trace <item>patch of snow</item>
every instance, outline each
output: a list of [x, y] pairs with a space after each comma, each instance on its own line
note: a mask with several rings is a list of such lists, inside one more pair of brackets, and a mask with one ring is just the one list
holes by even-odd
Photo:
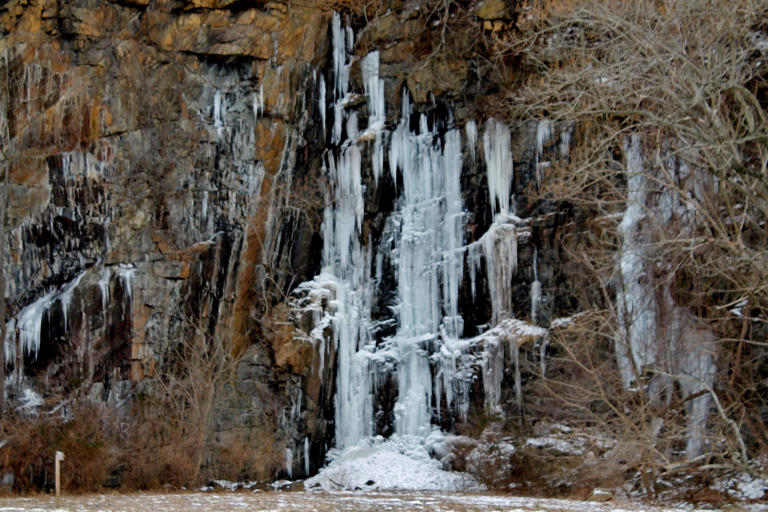
[[525, 445], [537, 447], [553, 449], [564, 454], [581, 455], [584, 453], [583, 442], [580, 438], [574, 438], [580, 441], [575, 443], [555, 436], [544, 436], [540, 437], [528, 438]]
[[23, 389], [23, 393], [21, 397], [19, 397], [19, 402], [22, 404], [16, 409], [21, 410], [31, 410], [43, 405], [44, 402], [41, 396], [36, 392], [30, 388], [26, 387]]
[[746, 473], [742, 473], [735, 476], [731, 476], [717, 480], [711, 487], [712, 489], [727, 493], [735, 498], [745, 500], [754, 500], [763, 498], [768, 492], [768, 479], [754, 477]]
[[566, 317], [557, 318], [551, 321], [549, 329], [553, 329], [564, 328], [571, 326], [579, 317], [584, 316], [587, 312], [579, 312], [579, 313]]
[[[359, 444], [341, 451], [333, 450], [329, 453], [330, 463], [317, 475], [305, 481], [305, 488], [310, 489], [334, 490], [349, 489], [424, 490], [443, 490], [447, 491], [470, 490], [482, 490], [483, 486], [468, 474], [443, 470], [440, 461], [432, 458], [427, 449], [427, 444], [423, 437], [394, 435], [386, 440], [379, 436], [364, 440]], [[430, 446], [435, 446], [435, 442], [430, 442]]]

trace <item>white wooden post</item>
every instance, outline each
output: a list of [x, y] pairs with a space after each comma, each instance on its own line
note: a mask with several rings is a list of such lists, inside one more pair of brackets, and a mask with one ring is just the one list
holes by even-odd
[[60, 490], [61, 486], [60, 477], [60, 462], [65, 459], [64, 453], [60, 451], [56, 451], [55, 458], [55, 489], [56, 497], [59, 498], [60, 496]]

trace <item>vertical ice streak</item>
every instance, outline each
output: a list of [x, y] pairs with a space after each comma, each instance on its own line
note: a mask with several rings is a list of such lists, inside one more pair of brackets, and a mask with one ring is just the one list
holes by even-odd
[[291, 449], [287, 448], [285, 451], [285, 458], [284, 462], [285, 466], [285, 470], [288, 475], [288, 478], [292, 478], [293, 474], [293, 454]]
[[260, 116], [264, 114], [264, 93], [263, 84], [260, 84], [259, 92], [254, 94], [252, 101], [252, 110], [255, 118], [259, 118]]
[[537, 164], [542, 154], [543, 156], [544, 146], [550, 141], [552, 134], [552, 121], [545, 119], [538, 121], [536, 135], [536, 146]]
[[463, 276], [463, 246], [464, 242], [463, 233], [465, 222], [465, 217], [460, 182], [462, 166], [461, 137], [458, 130], [451, 130], [445, 134], [445, 140], [443, 154], [443, 171], [445, 175], [444, 190], [444, 205], [442, 242], [445, 246], [440, 248], [443, 254], [442, 268], [443, 272], [442, 281], [445, 316], [443, 323], [449, 337], [458, 338], [463, 335], [463, 320], [459, 314], [459, 289]]
[[469, 148], [472, 161], [474, 164], [476, 157], [476, 149], [478, 133], [477, 130], [477, 123], [473, 120], [471, 120], [466, 123], [465, 127], [465, 131], [467, 139], [467, 147]]
[[[463, 205], [460, 192], [461, 156], [460, 133], [455, 129], [446, 133], [442, 147], [436, 133], [429, 128], [426, 117], [422, 114], [418, 134], [409, 130], [409, 115], [404, 115], [392, 136], [390, 150], [390, 170], [394, 175], [400, 170], [403, 186], [399, 212], [399, 232], [395, 241], [395, 263], [397, 270], [398, 303], [397, 312], [399, 327], [394, 338], [398, 351], [398, 398], [395, 408], [395, 428], [398, 433], [408, 435], [425, 435], [431, 427], [433, 386], [429, 358], [441, 342], [438, 335], [442, 331], [447, 338], [462, 336], [463, 322], [458, 313], [458, 289], [463, 268], [462, 236], [464, 223]], [[408, 100], [404, 97], [404, 113], [410, 114]]]
[[535, 176], [537, 185], [540, 189], [541, 186], [543, 170], [547, 168], [551, 163], [548, 161], [541, 161], [541, 157], [543, 156], [545, 146], [550, 140], [552, 136], [553, 126], [552, 121], [546, 119], [538, 121], [536, 135], [536, 143]]
[[222, 118], [223, 114], [222, 109], [222, 94], [220, 90], [216, 88], [214, 95], [214, 106], [213, 113], [214, 123], [214, 127], [216, 130], [219, 137], [221, 137], [223, 133], [224, 129], [224, 124]]
[[64, 323], [64, 332], [66, 333], [68, 322], [68, 311], [74, 290], [78, 286], [85, 274], [85, 272], [81, 272], [77, 277], [63, 286], [59, 298], [61, 304]]
[[483, 135], [483, 145], [487, 168], [487, 175], [492, 215], [500, 214], [505, 216], [510, 214], [510, 195], [512, 190], [514, 175], [513, 159], [511, 149], [511, 135], [509, 129], [504, 123], [491, 118], [487, 121], [485, 131]]
[[323, 139], [325, 142], [326, 136], [326, 93], [327, 95], [325, 80], [324, 75], [321, 73], [319, 77], [318, 90], [318, 108], [320, 113], [321, 119], [322, 131]]
[[[10, 318], [6, 323], [5, 337], [3, 341], [3, 347], [5, 359], [4, 359], [6, 366], [8, 366], [15, 363], [16, 357], [16, 349], [15, 336], [16, 322], [14, 318]], [[0, 400], [4, 398], [0, 396]]]
[[120, 264], [117, 271], [117, 274], [121, 281], [124, 290], [127, 296], [127, 309], [130, 315], [133, 309], [133, 282], [136, 269], [132, 264]]
[[110, 295], [110, 291], [109, 287], [111, 278], [111, 273], [108, 267], [105, 267], [101, 270], [99, 279], [98, 284], [100, 291], [102, 307], [102, 311], [106, 316], [107, 305], [109, 301]]
[[542, 285], [538, 277], [538, 252], [536, 247], [534, 247], [533, 262], [533, 268], [534, 280], [531, 286], [530, 296], [531, 304], [531, 323], [536, 324], [538, 319], [538, 309], [542, 299]]
[[622, 243], [620, 253], [620, 271], [622, 287], [618, 297], [618, 309], [621, 332], [616, 341], [617, 362], [625, 386], [629, 387], [634, 381], [635, 370], [653, 363], [656, 359], [657, 342], [656, 335], [656, 320], [657, 314], [653, 296], [652, 283], [647, 279], [643, 279], [648, 245], [641, 224], [645, 218], [647, 189], [645, 172], [640, 148], [641, 142], [639, 134], [634, 134], [625, 146], [628, 185], [627, 206], [619, 226]]

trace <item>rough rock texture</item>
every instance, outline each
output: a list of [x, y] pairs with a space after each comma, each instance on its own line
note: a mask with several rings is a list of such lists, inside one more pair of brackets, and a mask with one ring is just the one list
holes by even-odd
[[[333, 439], [335, 353], [329, 330], [320, 346], [310, 338], [314, 319], [295, 316], [286, 305], [303, 297], [288, 294], [320, 271], [323, 134], [319, 77], [331, 83], [330, 11], [312, 3], [210, 0], [173, 1], [15, 0], [0, 6], [0, 135], [10, 171], [3, 292], [9, 307], [8, 344], [19, 348], [7, 363], [11, 399], [29, 386], [52, 403], [73, 391], [115, 404], [131, 395], [137, 383], [158, 375], [190, 332], [203, 332], [240, 356], [236, 379], [217, 403], [213, 442], [221, 446], [268, 443], [276, 454], [286, 451], [285, 477], [316, 471]], [[436, 121], [454, 115], [462, 121], [474, 116], [471, 97], [488, 92], [464, 58], [431, 58], [442, 35], [426, 26], [415, 4], [394, 3], [399, 7], [360, 26], [355, 51], [360, 55], [379, 48], [389, 116], [397, 112], [406, 87], [418, 108]], [[519, 241], [519, 264], [512, 290], [517, 316], [545, 325], [556, 311], [569, 311], [568, 294], [556, 262], [566, 214], [538, 204], [535, 212], [524, 191], [534, 185], [539, 158], [535, 123], [513, 127], [517, 212], [528, 224]], [[492, 222], [481, 144], [465, 148], [462, 184], [467, 219], [466, 243], [475, 242]], [[387, 215], [394, 209], [396, 183], [385, 181], [376, 188], [366, 170], [366, 229], [377, 244]], [[473, 333], [491, 321], [490, 299], [482, 293], [473, 298], [466, 278], [460, 290], [465, 332]], [[377, 398], [377, 431], [389, 433], [397, 385], [385, 381]], [[486, 1], [477, 7], [477, 23], [508, 20], [512, 12], [507, 2]], [[24, 351], [19, 325], [36, 314], [40, 319], [39, 349]], [[543, 289], [536, 319], [531, 316], [534, 252]], [[502, 402], [514, 414], [514, 374], [505, 369]], [[556, 127], [542, 150], [554, 156], [566, 127]], [[483, 410], [482, 382], [473, 386], [473, 411]], [[383, 321], [392, 316], [386, 292], [376, 309]], [[359, 64], [352, 68], [353, 89], [362, 92]], [[368, 115], [362, 101], [359, 116]]]
[[[37, 313], [43, 320], [38, 349], [9, 362], [8, 373], [20, 368], [31, 380], [26, 384], [52, 400], [57, 390], [69, 392], [68, 362], [85, 368], [83, 389], [94, 396], [120, 398], [112, 390], [130, 394], [133, 383], [154, 376], [192, 325], [244, 353], [240, 384], [232, 391], [231, 408], [218, 423], [219, 430], [234, 436], [248, 424], [272, 425], [277, 419], [246, 397], [254, 397], [249, 378], [271, 388], [279, 415], [303, 385], [305, 356], [287, 354], [276, 358], [265, 332], [270, 307], [294, 283], [308, 278], [318, 265], [316, 205], [302, 190], [318, 176], [317, 143], [315, 70], [327, 57], [329, 12], [311, 7], [291, 7], [275, 2], [233, 6], [233, 2], [191, 2], [13, 1], [0, 8], [1, 138], [10, 168], [4, 291], [12, 321], [52, 290], [56, 297]], [[50, 386], [35, 385], [35, 377], [46, 375]], [[79, 278], [68, 298], [61, 292]], [[304, 427], [292, 424], [285, 439]], [[10, 344], [19, 343], [12, 326]], [[306, 202], [298, 207], [292, 196]]]

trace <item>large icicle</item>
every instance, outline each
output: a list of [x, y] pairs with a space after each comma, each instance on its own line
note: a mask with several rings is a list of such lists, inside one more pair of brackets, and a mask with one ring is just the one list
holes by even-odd
[[511, 135], [507, 125], [491, 117], [487, 122], [483, 137], [483, 145], [487, 168], [487, 172], [491, 209], [494, 216], [498, 213], [504, 216], [515, 212], [510, 212], [510, 196], [512, 189], [514, 173], [513, 159], [511, 149]]
[[616, 341], [616, 349], [618, 366], [625, 386], [630, 387], [635, 381], [635, 371], [651, 364], [656, 360], [656, 352], [659, 345], [656, 336], [656, 306], [653, 300], [653, 284], [645, 278], [645, 263], [648, 258], [646, 251], [649, 246], [646, 233], [640, 226], [646, 216], [647, 179], [640, 150], [641, 140], [639, 134], [634, 134], [625, 147], [628, 185], [627, 206], [619, 227], [622, 243], [620, 254], [620, 273], [623, 286], [618, 298], [619, 325], [626, 336], [617, 336]]
[[[356, 444], [359, 440], [372, 434], [372, 407], [371, 388], [365, 351], [359, 351], [369, 344], [370, 302], [371, 296], [368, 272], [370, 268], [369, 251], [361, 247], [359, 239], [363, 214], [362, 199], [360, 148], [351, 143], [341, 154], [337, 163], [330, 154], [326, 170], [332, 190], [327, 191], [328, 206], [324, 213], [323, 229], [324, 237], [323, 262], [329, 281], [335, 282], [335, 314], [333, 318], [334, 336], [338, 357], [336, 407], [336, 447], [343, 448]], [[353, 114], [351, 120], [357, 121]]]
[[399, 303], [397, 308], [399, 327], [395, 337], [399, 357], [398, 380], [399, 397], [395, 406], [396, 432], [408, 435], [425, 435], [431, 429], [432, 378], [428, 358], [438, 345], [438, 334], [442, 331], [447, 338], [454, 338], [462, 335], [463, 322], [458, 313], [458, 292], [463, 266], [462, 236], [464, 222], [463, 205], [460, 192], [461, 155], [460, 134], [457, 130], [447, 131], [442, 149], [435, 133], [429, 129], [426, 116], [422, 115], [418, 134], [409, 130], [409, 109], [407, 96], [403, 99], [404, 115], [392, 136], [390, 151], [390, 169], [393, 174], [400, 170], [403, 184], [401, 207], [398, 213], [400, 230], [395, 251]]
[[[322, 228], [324, 241], [323, 260], [324, 272], [318, 277], [326, 283], [324, 287], [333, 290], [335, 311], [331, 319], [337, 356], [337, 373], [335, 406], [336, 448], [346, 448], [373, 434], [373, 407], [369, 366], [372, 341], [370, 334], [370, 314], [372, 298], [370, 279], [371, 258], [370, 251], [362, 246], [360, 240], [364, 210], [361, 171], [361, 150], [358, 144], [358, 120], [355, 112], [347, 118], [346, 129], [347, 139], [337, 153], [329, 152], [324, 171], [327, 177], [326, 204]], [[334, 127], [332, 137], [334, 143], [341, 142], [341, 124], [344, 117], [344, 98], [348, 91], [349, 69], [347, 48], [351, 48], [354, 36], [351, 31], [342, 29], [339, 15], [334, 13], [332, 24], [332, 36], [334, 63]]]

